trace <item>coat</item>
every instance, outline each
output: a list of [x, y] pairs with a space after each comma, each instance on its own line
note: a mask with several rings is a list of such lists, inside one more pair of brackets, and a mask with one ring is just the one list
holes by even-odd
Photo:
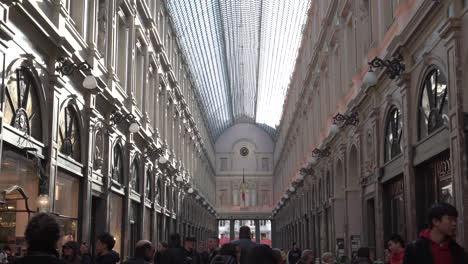
[[[431, 242], [428, 238], [420, 237], [414, 241], [406, 246], [405, 251], [405, 255], [403, 260], [403, 264], [433, 264], [433, 257], [431, 245]], [[455, 241], [451, 241], [449, 248], [452, 256], [453, 264], [464, 264], [468, 263], [467, 255], [463, 248], [456, 243]]]
[[243, 238], [232, 242], [232, 244], [238, 245], [240, 247], [241, 251], [240, 264], [247, 264], [248, 260], [248, 255], [250, 251], [253, 247], [257, 246], [257, 243], [254, 242], [249, 239]]

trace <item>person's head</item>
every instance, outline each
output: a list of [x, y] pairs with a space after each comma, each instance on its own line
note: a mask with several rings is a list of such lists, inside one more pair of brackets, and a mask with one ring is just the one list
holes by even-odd
[[151, 242], [147, 240], [142, 240], [138, 241], [135, 247], [135, 257], [138, 258], [142, 258], [146, 260], [147, 261], [151, 261], [153, 257], [154, 253], [154, 250]]
[[109, 233], [105, 232], [106, 233], [103, 233], [97, 237], [96, 246], [96, 251], [98, 254], [102, 254], [112, 250], [115, 244], [115, 240], [113, 236]]
[[390, 238], [388, 242], [388, 249], [393, 253], [397, 253], [402, 249], [405, 247], [403, 238], [399, 235], [397, 234], [393, 234]]
[[197, 247], [198, 245], [198, 250], [201, 252], [205, 251], [206, 247], [205, 249], [205, 245], [204, 241], [200, 241], [196, 244], [198, 244]]
[[62, 247], [62, 255], [69, 258], [75, 258], [78, 254], [79, 249], [79, 245], [77, 242], [73, 241], [67, 241]]
[[246, 226], [242, 226], [241, 228], [240, 226], [239, 234], [239, 238], [242, 239], [250, 239], [251, 237], [251, 232], [250, 227]]
[[299, 244], [298, 246], [297, 242], [293, 242], [292, 244], [292, 248], [295, 249], [299, 248]]
[[281, 250], [277, 248], [273, 248], [272, 251], [273, 251], [273, 255], [275, 259], [275, 264], [281, 264], [283, 259], [282, 258], [282, 254]]
[[4, 252], [8, 255], [12, 255], [12, 253], [11, 248], [7, 245], [6, 244], [3, 248], [3, 252]]
[[446, 203], [434, 204], [430, 209], [428, 215], [429, 225], [430, 229], [435, 230], [446, 236], [451, 237], [455, 237], [456, 233], [458, 213], [455, 207]]
[[301, 257], [299, 261], [301, 263], [310, 264], [314, 263], [314, 255], [312, 250], [307, 249], [302, 252]]
[[260, 244], [260, 245], [255, 246], [248, 251], [247, 259], [247, 263], [250, 264], [268, 264], [275, 263], [276, 260], [273, 251], [269, 246], [264, 244]]
[[326, 252], [322, 254], [322, 262], [325, 263], [333, 263], [334, 260], [333, 255], [331, 252]]
[[195, 237], [187, 237], [185, 240], [184, 247], [188, 250], [192, 250], [194, 249], [196, 240]]
[[180, 247], [181, 242], [181, 238], [179, 234], [175, 233], [174, 233], [170, 235], [169, 240], [169, 246], [172, 247]]
[[236, 245], [232, 243], [226, 243], [221, 246], [219, 254], [222, 255], [227, 255], [231, 256], [236, 257]]
[[157, 250], [160, 252], [163, 252], [167, 250], [169, 246], [168, 245], [166, 242], [160, 242], [159, 244], [158, 242], [158, 246]]
[[28, 244], [28, 251], [55, 251], [58, 241], [60, 237], [60, 228], [57, 222], [53, 216], [45, 213], [39, 213], [30, 219], [26, 228], [24, 235], [25, 235], [25, 239]]
[[369, 260], [370, 256], [370, 249], [367, 247], [362, 247], [358, 249], [357, 253], [357, 257], [360, 258], [368, 258]]
[[219, 247], [219, 238], [217, 237], [212, 237], [208, 239], [208, 248], [211, 250], [213, 250]]

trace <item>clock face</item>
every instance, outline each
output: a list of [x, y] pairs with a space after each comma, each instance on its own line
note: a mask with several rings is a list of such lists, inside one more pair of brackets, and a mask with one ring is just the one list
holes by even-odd
[[240, 150], [240, 155], [245, 157], [246, 156], [250, 153], [249, 152], [248, 148], [244, 147], [243, 146]]

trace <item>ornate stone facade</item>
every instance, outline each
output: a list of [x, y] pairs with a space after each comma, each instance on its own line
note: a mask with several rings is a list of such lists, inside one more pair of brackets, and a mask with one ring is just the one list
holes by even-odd
[[[464, 1], [397, 0], [393, 1], [341, 0], [337, 1], [313, 1], [291, 83], [288, 90], [274, 155], [274, 199], [278, 204], [273, 214], [274, 230], [274, 245], [288, 249], [293, 241], [300, 241], [301, 247], [314, 249], [317, 255], [329, 251], [350, 256], [361, 246], [368, 246], [382, 259], [385, 240], [393, 233], [399, 233], [409, 240], [415, 239], [420, 229], [424, 227], [425, 213], [431, 203], [445, 201], [453, 203], [460, 213], [457, 240], [466, 248], [468, 244], [467, 204], [466, 121], [468, 103], [467, 76], [460, 70], [467, 67], [466, 39], [468, 3]], [[384, 70], [376, 70], [378, 82], [371, 87], [362, 81], [369, 69], [368, 62], [376, 56], [386, 59], [394, 58], [398, 52], [403, 56], [406, 69], [399, 78], [390, 79]], [[359, 124], [340, 127], [337, 133], [329, 132], [336, 113], [349, 115], [354, 112], [358, 114]], [[330, 147], [331, 156], [320, 157], [315, 165], [308, 163], [314, 149]], [[304, 167], [312, 170], [303, 181], [298, 180], [299, 170]], [[291, 183], [297, 190], [290, 192]]]

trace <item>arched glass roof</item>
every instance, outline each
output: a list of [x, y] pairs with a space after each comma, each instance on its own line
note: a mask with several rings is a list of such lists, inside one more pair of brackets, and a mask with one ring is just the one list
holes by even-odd
[[274, 138], [275, 128], [279, 122], [286, 91], [293, 70], [297, 52], [302, 36], [302, 29], [312, 0], [167, 0], [167, 6], [174, 22], [181, 47], [193, 74], [202, 105], [212, 135], [216, 138], [228, 127], [241, 120], [250, 120], [258, 124]]

